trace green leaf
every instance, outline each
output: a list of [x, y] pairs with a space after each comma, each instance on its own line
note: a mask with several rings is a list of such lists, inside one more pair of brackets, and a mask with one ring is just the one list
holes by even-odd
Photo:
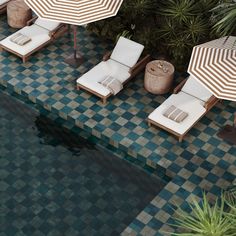
[[[174, 216], [175, 224], [170, 225], [181, 228], [179, 229], [184, 229], [184, 233], [174, 233], [171, 235], [182, 235], [182, 236], [186, 235], [190, 236], [192, 235], [207, 236], [235, 236], [236, 234], [235, 227], [235, 223], [229, 215], [225, 213], [225, 199], [223, 193], [219, 201], [217, 198], [215, 202], [216, 203], [211, 206], [208, 201], [204, 192], [203, 194], [203, 198], [200, 203], [194, 198], [188, 206], [193, 213], [189, 214], [182, 209], [177, 207], [177, 217]], [[229, 214], [235, 218], [235, 211], [233, 216], [232, 212]]]
[[222, 36], [224, 36], [232, 34], [234, 32], [236, 32], [236, 2], [225, 2], [227, 3], [223, 3], [216, 7], [211, 10], [215, 13], [215, 19], [216, 17], [217, 21], [214, 26], [215, 31]]

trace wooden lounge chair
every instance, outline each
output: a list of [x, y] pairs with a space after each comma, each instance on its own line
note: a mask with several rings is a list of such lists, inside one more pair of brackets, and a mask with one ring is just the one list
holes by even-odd
[[[152, 125], [157, 126], [173, 134], [178, 137], [180, 143], [188, 131], [219, 101], [219, 99], [214, 96], [202, 85], [191, 75], [189, 78], [183, 81], [174, 89], [174, 93], [149, 115], [147, 120], [150, 127]], [[168, 118], [163, 115], [168, 108], [172, 105], [188, 113], [188, 115], [182, 122], [178, 123]]]
[[[36, 17], [27, 22], [27, 26], [23, 28], [11, 35], [0, 41], [0, 50], [2, 51], [4, 50], [12, 53], [22, 58], [24, 64], [32, 54], [37, 51], [44, 47], [63, 34], [64, 34], [67, 29], [67, 25], [56, 22], [45, 20]], [[13, 36], [18, 33], [21, 33], [31, 38], [31, 41], [26, 44], [22, 46], [18, 45], [10, 40]]]
[[0, 14], [4, 13], [4, 11], [5, 13], [7, 9], [7, 5], [10, 0], [0, 0]]
[[103, 57], [103, 61], [98, 64], [86, 73], [77, 79], [77, 87], [78, 91], [81, 88], [101, 98], [104, 104], [105, 104], [107, 100], [112, 94], [109, 89], [103, 86], [100, 82], [106, 78], [107, 76], [111, 76], [120, 81], [124, 85], [132, 78], [145, 68], [146, 64], [151, 60], [149, 54], [139, 61], [138, 62], [139, 58], [142, 53], [144, 46], [131, 40], [127, 39], [123, 37], [120, 37], [112, 53], [108, 53]]

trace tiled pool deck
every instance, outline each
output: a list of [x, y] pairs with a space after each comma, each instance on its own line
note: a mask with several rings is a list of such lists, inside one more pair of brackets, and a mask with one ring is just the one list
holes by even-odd
[[[170, 95], [160, 96], [152, 95], [143, 89], [143, 73], [132, 80], [124, 90], [115, 97], [110, 98], [105, 106], [99, 99], [81, 90], [75, 91], [75, 82], [78, 77], [101, 60], [103, 53], [112, 48], [110, 44], [99, 39], [95, 36], [81, 28], [78, 37], [81, 52], [85, 57], [85, 64], [75, 69], [64, 63], [64, 59], [71, 48], [71, 41], [69, 35], [65, 35], [54, 43], [32, 56], [28, 62], [23, 64], [20, 59], [6, 52], [0, 54], [0, 84], [10, 91], [14, 91], [24, 97], [85, 130], [105, 142], [117, 148], [142, 163], [155, 168], [157, 172], [163, 172], [167, 175], [173, 177], [162, 191], [134, 220], [123, 233], [123, 235], [166, 235], [162, 231], [170, 228], [167, 224], [171, 222], [170, 216], [174, 214], [174, 210], [170, 207], [170, 203], [176, 202], [184, 208], [192, 196], [201, 196], [202, 190], [207, 191], [209, 198], [213, 198], [219, 194], [221, 190], [232, 183], [236, 175], [236, 147], [219, 139], [216, 135], [221, 126], [233, 123], [233, 114], [236, 109], [236, 104], [232, 102], [226, 102], [220, 103], [215, 107], [191, 130], [181, 144], [175, 138], [164, 131], [148, 127], [145, 120], [150, 113]], [[0, 40], [12, 32], [7, 25], [5, 16], [0, 16]]]

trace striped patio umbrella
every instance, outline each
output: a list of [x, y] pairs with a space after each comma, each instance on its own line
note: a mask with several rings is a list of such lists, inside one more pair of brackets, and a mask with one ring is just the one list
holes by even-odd
[[218, 98], [223, 99], [229, 100], [236, 101], [236, 37], [230, 36], [229, 37], [225, 37], [208, 42], [194, 47], [192, 53], [188, 69], [188, 72], [193, 75]]
[[25, 0], [25, 3], [40, 17], [45, 19], [57, 21], [63, 23], [70, 24], [74, 25], [74, 58], [71, 58], [72, 61], [76, 59], [76, 29], [75, 25], [85, 25], [89, 23], [97, 21], [114, 16], [116, 15], [123, 1], [124, 0]]
[[46, 19], [53, 20], [64, 23], [75, 25], [83, 25], [100, 20], [111, 17], [116, 15], [123, 1], [124, 0], [25, 0], [26, 4], [39, 16]]
[[[228, 36], [205, 43], [194, 47], [192, 53], [188, 69], [188, 72], [193, 75], [208, 89], [217, 97], [221, 99], [236, 101], [236, 37]], [[218, 136], [236, 145], [236, 114], [235, 112], [234, 121], [234, 126], [226, 125], [218, 134]]]

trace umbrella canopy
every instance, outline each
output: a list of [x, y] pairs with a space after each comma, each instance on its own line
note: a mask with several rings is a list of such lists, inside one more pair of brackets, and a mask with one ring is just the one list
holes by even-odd
[[114, 16], [116, 15], [123, 1], [124, 0], [25, 0], [25, 3], [40, 17], [46, 19], [68, 24], [74, 25], [74, 53], [66, 59], [67, 63], [75, 67], [79, 65], [83, 62], [83, 58], [80, 55], [77, 50], [76, 39], [76, 29], [75, 25], [85, 25], [89, 23], [97, 21]]
[[236, 37], [231, 36], [225, 37], [208, 42], [194, 47], [192, 53], [188, 69], [188, 72], [194, 76], [217, 97], [221, 99], [236, 101]]
[[25, 0], [26, 4], [39, 16], [46, 19], [53, 20], [63, 23], [77, 25], [83, 25], [100, 20], [111, 17], [116, 15], [123, 1], [124, 0]]

